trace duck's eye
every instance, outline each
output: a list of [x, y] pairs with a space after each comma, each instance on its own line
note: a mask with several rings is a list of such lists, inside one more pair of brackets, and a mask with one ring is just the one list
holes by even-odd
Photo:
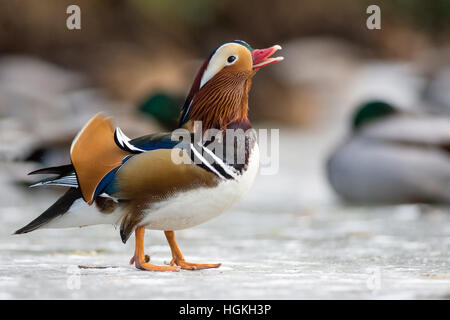
[[233, 55], [231, 57], [230, 55], [227, 59], [227, 65], [228, 65], [232, 64], [236, 61], [237, 57]]

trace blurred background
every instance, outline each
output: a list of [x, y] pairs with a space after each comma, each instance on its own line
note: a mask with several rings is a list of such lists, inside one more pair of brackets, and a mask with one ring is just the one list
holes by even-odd
[[[217, 247], [223, 246], [222, 238], [249, 236], [246, 249], [229, 251], [240, 257], [228, 262], [233, 265], [245, 264], [249, 253], [261, 252], [251, 239], [264, 237], [276, 252], [289, 250], [290, 256], [273, 254], [281, 261], [288, 261], [299, 270], [317, 280], [310, 264], [300, 262], [320, 263], [314, 270], [321, 270], [330, 281], [321, 285], [331, 290], [312, 290], [316, 297], [333, 298], [339, 289], [361, 298], [358, 275], [342, 289], [343, 274], [357, 274], [373, 263], [391, 266], [390, 272], [418, 280], [403, 287], [397, 283], [382, 293], [382, 297], [407, 297], [448, 296], [449, 279], [448, 272], [450, 235], [448, 211], [442, 207], [404, 204], [394, 206], [378, 203], [376, 207], [352, 203], [338, 196], [328, 181], [326, 166], [330, 154], [351, 136], [352, 116], [360, 104], [372, 100], [387, 101], [402, 110], [445, 120], [450, 114], [450, 2], [446, 0], [337, 1], [319, 0], [240, 1], [114, 0], [109, 1], [51, 0], [0, 0], [0, 181], [2, 192], [0, 199], [0, 218], [3, 222], [2, 266], [32, 263], [35, 258], [20, 260], [16, 248], [29, 247], [20, 254], [33, 255], [45, 251], [43, 266], [54, 265], [75, 254], [75, 261], [85, 257], [74, 249], [103, 252], [97, 260], [105, 261], [104, 252], [121, 256], [131, 255], [132, 244], [122, 247], [117, 232], [101, 226], [93, 241], [79, 242], [80, 235], [92, 240], [88, 230], [60, 231], [41, 231], [19, 238], [8, 235], [36, 216], [56, 199], [59, 189], [26, 189], [31, 180], [25, 173], [40, 167], [67, 163], [70, 143], [78, 131], [91, 116], [102, 110], [113, 116], [117, 125], [130, 137], [172, 128], [198, 67], [215, 47], [230, 40], [241, 39], [258, 49], [280, 43], [285, 61], [261, 70], [254, 79], [250, 97], [250, 119], [256, 128], [280, 128], [280, 170], [276, 176], [259, 176], [249, 196], [226, 217], [199, 227], [202, 236], [214, 234]], [[248, 290], [240, 291], [245, 298], [283, 298], [283, 283], [276, 282], [271, 292]], [[381, 30], [368, 30], [366, 8], [373, 3], [381, 7]], [[71, 3], [81, 7], [81, 30], [68, 30], [66, 9]], [[14, 280], [0, 297], [14, 298], [23, 296]], [[179, 235], [188, 247], [198, 240], [194, 231], [186, 230]], [[343, 256], [360, 258], [360, 265], [339, 264]], [[47, 240], [64, 236], [72, 240], [56, 244]], [[232, 232], [218, 228], [225, 223], [235, 227]], [[43, 297], [68, 293], [55, 289]], [[10, 270], [4, 266], [3, 273], [7, 278]], [[223, 297], [217, 291], [209, 297]], [[89, 297], [72, 293], [68, 297]], [[255, 224], [255, 214], [263, 217]], [[290, 297], [303, 297], [299, 291]]]

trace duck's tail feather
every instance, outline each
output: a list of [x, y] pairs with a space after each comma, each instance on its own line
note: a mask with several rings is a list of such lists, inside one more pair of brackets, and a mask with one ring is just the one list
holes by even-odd
[[67, 213], [76, 200], [82, 198], [81, 192], [79, 188], [71, 188], [51, 206], [38, 217], [22, 228], [14, 232], [14, 234], [21, 234], [30, 232], [35, 230], [50, 222], [50, 221], [59, 216], [61, 216]]
[[33, 171], [29, 173], [28, 174], [28, 175], [41, 174], [57, 174], [61, 176], [62, 176], [72, 173], [70, 172], [74, 172], [74, 168], [72, 164], [66, 164], [68, 165], [57, 166], [44, 168]]
[[54, 185], [65, 186], [74, 188], [78, 188], [78, 180], [72, 164], [60, 166], [54, 167], [50, 167], [37, 170], [29, 173], [29, 175], [40, 174], [57, 174], [57, 177], [52, 177], [43, 179], [32, 185], [29, 187], [34, 187], [46, 185]]

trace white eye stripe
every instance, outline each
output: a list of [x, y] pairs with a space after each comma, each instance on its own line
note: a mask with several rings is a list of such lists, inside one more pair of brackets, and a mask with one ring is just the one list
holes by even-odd
[[[227, 66], [235, 63], [238, 59], [236, 52], [241, 45], [234, 43], [226, 43], [218, 48], [212, 56], [204, 73], [201, 79], [200, 84], [200, 89], [216, 74], [223, 68]], [[232, 63], [228, 63], [227, 59], [231, 56], [235, 56], [236, 58]]]

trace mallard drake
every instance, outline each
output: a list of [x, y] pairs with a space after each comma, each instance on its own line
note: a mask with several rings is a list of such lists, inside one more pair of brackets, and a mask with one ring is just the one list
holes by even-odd
[[147, 97], [139, 104], [138, 108], [139, 114], [144, 114], [150, 116], [158, 121], [162, 125], [167, 128], [172, 129], [178, 125], [179, 107], [184, 101], [184, 97], [179, 96], [162, 91], [158, 91], [151, 94]]
[[428, 115], [402, 112], [392, 105], [383, 101], [372, 101], [361, 106], [354, 115], [351, 134], [342, 145], [338, 146], [328, 159], [327, 172], [330, 184], [341, 197], [349, 201], [363, 203], [379, 203], [450, 202], [450, 119]]
[[[97, 113], [74, 138], [70, 151], [71, 164], [37, 170], [30, 174], [54, 174], [58, 176], [44, 179], [33, 186], [59, 185], [70, 187], [65, 194], [37, 218], [14, 233], [20, 234], [43, 228], [56, 228], [77, 227], [99, 224], [120, 224], [120, 235], [124, 244], [134, 231], [136, 239], [135, 252], [130, 262], [139, 269], [154, 271], [177, 271], [181, 269], [194, 269], [217, 268], [221, 264], [199, 264], [186, 262], [176, 242], [174, 231], [192, 227], [216, 217], [237, 202], [250, 188], [258, 170], [259, 158], [258, 146], [248, 118], [248, 96], [252, 78], [261, 67], [280, 61], [282, 57], [270, 57], [282, 47], [276, 45], [266, 49], [252, 49], [246, 42], [236, 40], [224, 44], [215, 49], [200, 68], [181, 111], [179, 128], [173, 132], [152, 134], [130, 140], [119, 128], [114, 129], [111, 119]], [[145, 229], [163, 230], [171, 248], [172, 257], [171, 266], [157, 266], [146, 262], [143, 246]], [[237, 132], [243, 143], [238, 143], [227, 135], [229, 131]], [[205, 135], [215, 129], [215, 134], [208, 140]], [[235, 154], [243, 154], [242, 161], [236, 161]], [[179, 132], [186, 134], [180, 139]]]

